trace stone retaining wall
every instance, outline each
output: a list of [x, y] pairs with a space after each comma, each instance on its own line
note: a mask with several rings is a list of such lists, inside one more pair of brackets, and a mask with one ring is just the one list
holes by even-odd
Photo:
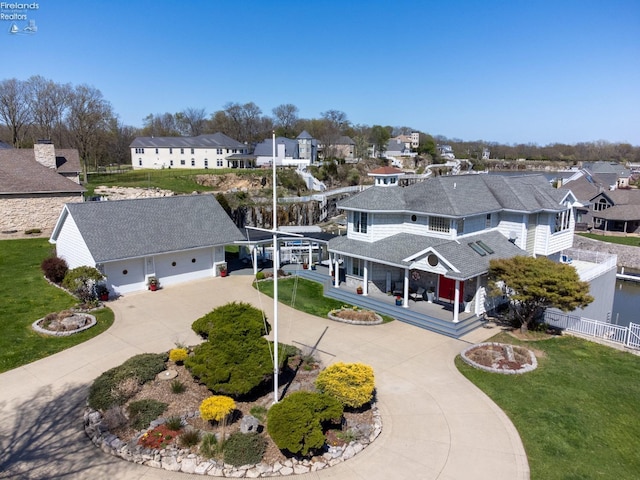
[[43, 231], [49, 231], [53, 229], [62, 210], [65, 203], [82, 202], [83, 200], [82, 196], [60, 195], [62, 196], [32, 197], [19, 197], [3, 198], [0, 202], [0, 231], [2, 232], [15, 230], [22, 233], [27, 230], [32, 229], [40, 229]]
[[617, 263], [618, 267], [632, 268], [640, 271], [640, 247], [622, 245], [590, 239], [579, 235], [575, 235], [573, 245], [574, 248], [582, 250], [595, 251], [617, 255]]
[[[363, 450], [378, 437], [382, 429], [381, 417], [376, 407], [372, 406], [373, 410], [374, 426], [370, 434], [364, 439], [353, 441], [342, 447], [330, 447], [323, 455], [303, 459], [293, 458], [271, 465], [262, 463], [237, 467], [212, 459], [206, 459], [187, 450], [174, 447], [162, 449], [147, 449], [137, 444], [138, 436], [128, 443], [124, 442], [108, 431], [102, 423], [102, 415], [97, 411], [87, 408], [84, 414], [84, 430], [93, 443], [106, 453], [131, 462], [165, 470], [219, 477], [238, 478], [259, 478], [309, 473], [333, 466], [351, 458]], [[160, 423], [152, 422], [150, 429], [155, 427]]]

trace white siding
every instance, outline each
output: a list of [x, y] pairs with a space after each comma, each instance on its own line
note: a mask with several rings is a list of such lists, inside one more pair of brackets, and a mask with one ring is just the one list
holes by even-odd
[[159, 255], [154, 258], [155, 268], [155, 272], [160, 282], [161, 286], [165, 286], [179, 283], [191, 280], [199, 279], [213, 276], [213, 250], [209, 248], [196, 250]]
[[[149, 169], [172, 168], [186, 168], [201, 169], [205, 168], [205, 159], [208, 163], [207, 168], [211, 169], [222, 168], [227, 168], [228, 164], [226, 158], [235, 153], [246, 153], [246, 149], [239, 148], [235, 149], [229, 148], [224, 148], [220, 149], [222, 153], [218, 153], [218, 148], [194, 148], [194, 152], [192, 155], [190, 147], [183, 148], [184, 153], [180, 153], [181, 147], [173, 148], [170, 154], [170, 148], [158, 148], [158, 154], [155, 147], [144, 147], [144, 153], [135, 153], [138, 148], [131, 148], [132, 165], [134, 169], [140, 169], [145, 168]], [[218, 160], [222, 160], [222, 166], [217, 166]], [[192, 167], [192, 158], [196, 162]], [[184, 159], [184, 166], [180, 163]]]
[[526, 247], [526, 230], [522, 214], [508, 213], [501, 213], [500, 220], [498, 226], [498, 231], [503, 234], [506, 238], [510, 238], [514, 233], [516, 237], [515, 245], [524, 250]]
[[91, 266], [95, 266], [95, 262], [86, 245], [73, 218], [66, 211], [62, 214], [65, 216], [64, 221], [57, 238], [56, 243], [56, 251], [58, 256], [66, 261], [70, 269], [86, 265]]
[[403, 230], [403, 214], [388, 214], [376, 213], [374, 214], [369, 214], [370, 219], [369, 222], [369, 241], [377, 241], [402, 232]]

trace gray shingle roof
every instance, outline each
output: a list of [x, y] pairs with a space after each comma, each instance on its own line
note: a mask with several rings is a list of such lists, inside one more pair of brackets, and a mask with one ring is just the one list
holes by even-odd
[[[298, 158], [298, 150], [299, 146], [298, 141], [284, 137], [275, 137], [276, 145], [285, 144], [285, 156], [288, 157]], [[253, 154], [256, 156], [273, 156], [273, 139], [266, 139], [256, 145]]]
[[204, 134], [193, 137], [138, 137], [131, 143], [130, 148], [244, 148], [245, 145], [220, 132], [213, 134]]
[[[218, 202], [213, 195], [188, 195], [129, 200], [88, 202], [67, 204], [65, 208], [74, 220], [94, 259], [97, 263], [127, 258], [133, 258], [162, 253], [228, 244], [245, 238]], [[57, 239], [59, 224], [52, 236], [53, 241]]]
[[452, 217], [460, 217], [503, 210], [521, 212], [560, 211], [564, 209], [560, 202], [567, 191], [560, 191], [552, 187], [543, 175], [533, 175], [518, 177], [483, 175], [463, 175], [459, 176], [439, 176], [405, 187], [372, 187], [340, 203], [337, 207], [349, 210], [384, 211], [402, 211]]
[[[33, 149], [0, 149], [0, 194], [43, 194], [64, 193], [79, 194], [85, 191], [82, 186], [59, 174], [56, 170], [44, 166], [36, 161]], [[56, 157], [60, 151], [60, 150], [56, 150]]]
[[[404, 233], [395, 235], [376, 242], [366, 242], [350, 239], [345, 236], [338, 237], [329, 241], [328, 247], [329, 251], [354, 257], [369, 259], [374, 261], [403, 268], [410, 266], [411, 262], [405, 260], [430, 247], [456, 268], [458, 272], [451, 270], [445, 275], [449, 278], [465, 280], [488, 272], [490, 260], [529, 254], [512, 243], [500, 233], [496, 231], [490, 231], [479, 234], [463, 237], [455, 241]], [[482, 257], [467, 244], [481, 240], [495, 252]]]

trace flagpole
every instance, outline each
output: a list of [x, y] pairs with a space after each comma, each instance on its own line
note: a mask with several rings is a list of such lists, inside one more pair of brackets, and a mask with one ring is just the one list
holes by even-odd
[[274, 280], [274, 302], [273, 307], [274, 327], [273, 331], [274, 345], [274, 399], [273, 403], [278, 403], [279, 395], [278, 374], [279, 376], [278, 347], [278, 279], [279, 255], [277, 245], [277, 212], [276, 208], [277, 204], [276, 167], [276, 152], [275, 131], [272, 132], [272, 167], [273, 211], [272, 223], [273, 235], [273, 253], [272, 257]]

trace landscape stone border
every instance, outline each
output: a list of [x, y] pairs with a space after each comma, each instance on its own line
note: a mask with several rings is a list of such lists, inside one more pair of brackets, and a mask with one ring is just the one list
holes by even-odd
[[[355, 320], [346, 319], [336, 316], [329, 312], [327, 317], [332, 320], [344, 323], [355, 325], [378, 325], [383, 323], [383, 320], [381, 316], [374, 312], [372, 312], [376, 315], [376, 320], [371, 322], [367, 321]], [[331, 311], [352, 310], [348, 308], [346, 309], [336, 309]]]
[[504, 348], [513, 348], [513, 345], [495, 342], [485, 342], [483, 343], [474, 344], [464, 349], [461, 353], [461, 357], [464, 362], [475, 368], [494, 373], [507, 374], [520, 374], [529, 372], [535, 370], [537, 367], [537, 359], [534, 353], [526, 347], [519, 346], [517, 347], [527, 351], [531, 360], [531, 364], [526, 364], [522, 366], [522, 368], [516, 370], [512, 369], [499, 369], [488, 366], [482, 365], [474, 361], [467, 357], [468, 352], [482, 346], [498, 346]]
[[95, 316], [87, 313], [74, 311], [74, 315], [81, 315], [89, 318], [89, 323], [79, 328], [71, 330], [60, 331], [56, 331], [45, 329], [38, 324], [43, 321], [45, 317], [39, 319], [32, 323], [32, 329], [37, 332], [43, 334], [51, 336], [69, 336], [81, 332], [90, 328], [96, 325], [97, 321]]
[[[102, 416], [100, 412], [87, 407], [83, 416], [85, 433], [97, 447], [106, 453], [130, 462], [171, 471], [219, 477], [238, 478], [260, 478], [309, 473], [334, 466], [353, 457], [362, 451], [378, 437], [382, 430], [382, 420], [376, 405], [372, 403], [374, 425], [373, 430], [367, 438], [351, 442], [343, 447], [331, 446], [322, 455], [303, 459], [291, 458], [281, 462], [276, 462], [272, 465], [264, 463], [236, 467], [197, 455], [188, 450], [172, 446], [164, 449], [147, 449], [137, 444], [139, 438], [146, 432], [165, 422], [162, 418], [151, 423], [149, 429], [139, 432], [130, 442], [125, 442], [110, 432], [102, 423]], [[182, 416], [184, 424], [186, 419], [199, 416], [198, 411]]]

